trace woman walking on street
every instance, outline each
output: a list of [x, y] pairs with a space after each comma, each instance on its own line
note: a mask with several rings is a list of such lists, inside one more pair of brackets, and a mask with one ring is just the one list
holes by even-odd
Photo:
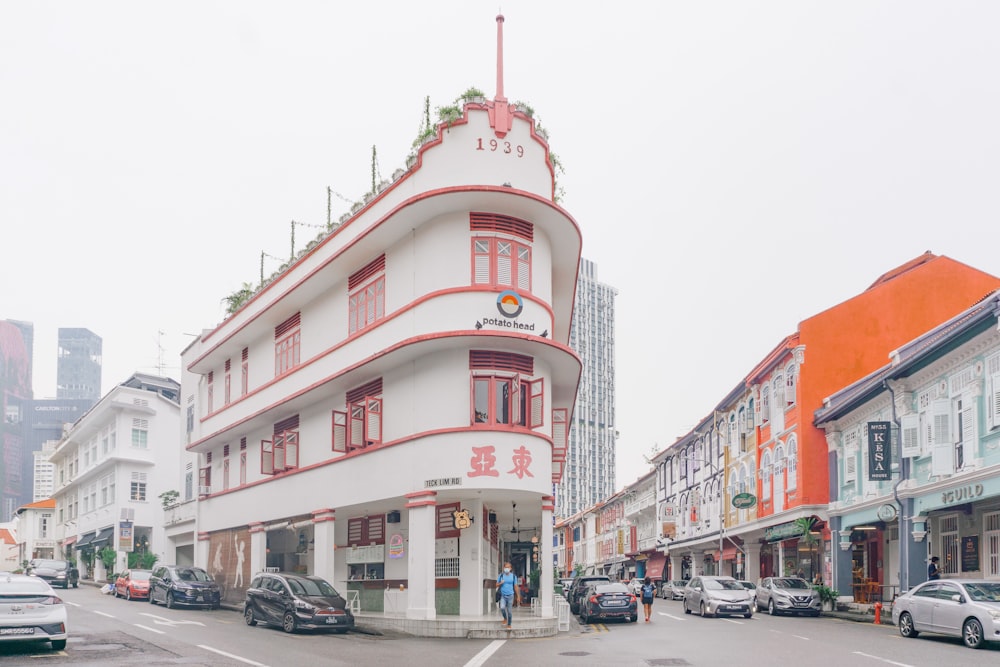
[[643, 581], [641, 588], [641, 600], [643, 605], [645, 616], [645, 622], [649, 623], [651, 619], [651, 610], [654, 598], [655, 588], [652, 583], [651, 578], [647, 576]]
[[512, 572], [512, 567], [510, 561], [504, 564], [503, 572], [497, 577], [497, 586], [499, 590], [499, 601], [502, 618], [501, 621], [510, 630], [512, 621], [512, 607], [515, 596], [519, 597], [516, 585], [516, 577]]

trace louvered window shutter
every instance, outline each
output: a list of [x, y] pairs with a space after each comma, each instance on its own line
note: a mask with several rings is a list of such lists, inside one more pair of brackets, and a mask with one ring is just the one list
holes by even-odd
[[483, 239], [475, 239], [473, 242], [473, 280], [474, 284], [490, 284], [490, 244], [489, 240]]
[[996, 374], [991, 377], [989, 387], [989, 394], [987, 399], [988, 415], [988, 422], [991, 429], [1000, 426], [1000, 374]]
[[497, 284], [503, 286], [513, 286], [513, 263], [512, 242], [503, 240], [497, 240]]
[[921, 447], [919, 435], [919, 414], [908, 414], [901, 417], [902, 445], [901, 457], [906, 458], [919, 457], [921, 453]]
[[844, 471], [844, 482], [854, 482], [856, 479], [856, 467], [857, 463], [856, 452], [849, 450], [845, 452]]
[[367, 444], [376, 445], [382, 443], [382, 399], [374, 397], [369, 397], [365, 399], [367, 406], [367, 429], [366, 438]]
[[261, 440], [261, 470], [262, 474], [270, 475], [274, 473], [273, 441], [265, 440]]
[[537, 379], [530, 382], [530, 419], [529, 428], [535, 428], [543, 426], [544, 402], [543, 379]]
[[347, 415], [346, 411], [332, 410], [332, 450], [338, 452], [347, 452]]

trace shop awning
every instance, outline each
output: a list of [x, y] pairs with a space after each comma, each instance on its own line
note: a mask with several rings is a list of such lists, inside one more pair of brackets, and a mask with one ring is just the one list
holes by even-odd
[[100, 530], [100, 531], [90, 544], [95, 547], [103, 546], [108, 543], [109, 543], [114, 533], [114, 527], [108, 527]]
[[646, 563], [646, 569], [645, 576], [649, 577], [654, 580], [659, 579], [662, 577], [663, 572], [666, 561], [666, 556], [660, 553], [650, 554]]
[[723, 549], [722, 554], [722, 560], [736, 560], [738, 551], [735, 546], [731, 546]]
[[67, 538], [62, 541], [63, 546], [70, 546], [77, 542], [77, 537], [78, 536], [74, 535]]
[[93, 541], [96, 536], [96, 532], [91, 532], [83, 535], [76, 544], [76, 548], [81, 548], [90, 545]]

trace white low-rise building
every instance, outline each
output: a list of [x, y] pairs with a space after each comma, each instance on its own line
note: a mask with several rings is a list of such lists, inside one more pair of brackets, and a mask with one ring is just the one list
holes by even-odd
[[137, 373], [114, 388], [67, 430], [49, 459], [54, 467], [56, 524], [62, 547], [59, 557], [77, 558], [82, 578], [102, 579], [109, 573], [97, 554], [108, 546], [116, 551], [114, 565], [116, 571], [127, 566], [127, 552], [154, 553], [160, 562], [173, 562], [186, 550], [193, 558], [194, 522], [190, 521], [187, 535], [168, 540], [164, 530], [164, 508], [159, 494], [176, 489], [184, 451], [178, 440], [180, 429], [179, 384], [171, 379]]

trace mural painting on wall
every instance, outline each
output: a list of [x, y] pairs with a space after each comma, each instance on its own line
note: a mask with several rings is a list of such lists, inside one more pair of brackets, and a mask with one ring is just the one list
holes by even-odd
[[210, 554], [208, 572], [219, 585], [223, 601], [238, 603], [244, 600], [246, 588], [249, 586], [250, 572], [249, 552], [250, 546], [249, 529], [241, 529], [217, 531], [210, 536]]

